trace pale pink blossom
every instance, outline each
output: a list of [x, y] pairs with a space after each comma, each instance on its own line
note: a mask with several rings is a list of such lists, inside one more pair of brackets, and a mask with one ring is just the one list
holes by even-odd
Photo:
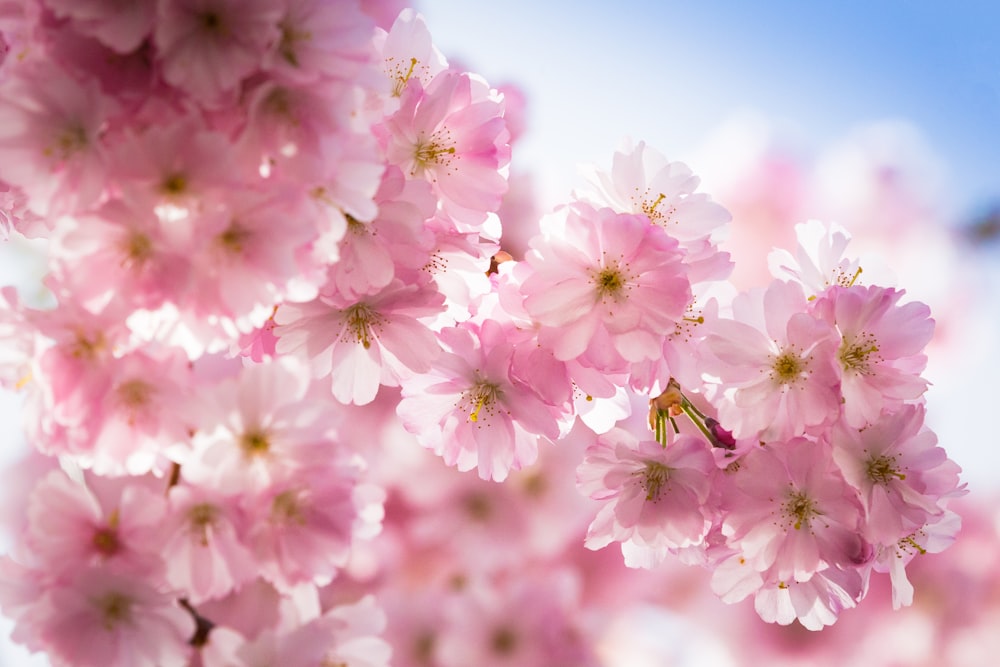
[[959, 494], [959, 466], [949, 459], [944, 449], [938, 446], [935, 434], [924, 426], [924, 407], [917, 405], [904, 405], [897, 412], [883, 415], [878, 421], [860, 430], [841, 423], [833, 431], [833, 455], [848, 481], [859, 490], [866, 512], [866, 537], [874, 543], [891, 544], [943, 515], [947, 499]]
[[783, 249], [774, 249], [768, 256], [769, 269], [774, 277], [781, 280], [793, 280], [799, 282], [811, 297], [822, 295], [830, 286], [837, 285], [848, 287], [854, 284], [861, 274], [861, 269], [857, 260], [848, 259], [843, 255], [851, 237], [840, 225], [822, 223], [816, 219], [795, 225], [797, 244], [794, 255]]
[[891, 580], [893, 609], [898, 610], [902, 607], [913, 605], [914, 588], [907, 575], [906, 568], [916, 556], [931, 553], [939, 553], [953, 544], [961, 526], [961, 517], [953, 511], [945, 511], [940, 517], [936, 517], [925, 525], [896, 540], [876, 545], [875, 556], [872, 562], [872, 569], [877, 572], [888, 572]]
[[0, 180], [0, 239], [8, 240], [12, 230], [29, 237], [38, 236], [39, 227], [45, 227], [46, 220], [28, 210], [28, 200], [21, 188], [4, 183]]
[[163, 564], [153, 546], [153, 539], [166, 512], [166, 505], [161, 492], [157, 493], [150, 478], [133, 481], [129, 478], [109, 479], [88, 474], [80, 481], [71, 480], [61, 469], [48, 474], [33, 490], [28, 503], [28, 541], [40, 562], [44, 563], [51, 575], [62, 580], [82, 567], [106, 565], [120, 572], [128, 571], [158, 582]]
[[418, 441], [442, 457], [445, 463], [464, 471], [476, 468], [481, 478], [503, 481], [510, 471], [532, 463], [537, 457], [538, 435], [554, 438], [560, 433], [553, 410], [543, 402], [531, 388], [510, 372], [515, 347], [508, 339], [508, 333], [496, 322], [488, 320], [479, 327], [468, 325], [444, 329], [438, 336], [447, 349], [429, 370], [404, 382], [398, 413], [408, 431], [416, 435]]
[[193, 434], [190, 454], [183, 459], [185, 478], [195, 485], [213, 488], [227, 494], [250, 493], [262, 490], [293, 471], [315, 465], [330, 458], [339, 448], [334, 438], [334, 422], [325, 405], [310, 394], [309, 379], [297, 359], [278, 359], [241, 369], [237, 376], [222, 381], [210, 389], [202, 388], [197, 405], [191, 405]]
[[348, 299], [357, 299], [385, 288], [397, 274], [397, 268], [413, 270], [421, 269], [429, 260], [429, 253], [434, 237], [423, 225], [435, 212], [435, 201], [426, 182], [406, 180], [397, 167], [385, 169], [379, 189], [375, 196], [379, 211], [372, 221], [364, 221], [347, 214], [346, 232], [338, 245], [339, 260], [328, 268], [329, 287]]
[[707, 503], [716, 467], [705, 440], [692, 436], [679, 436], [666, 446], [651, 439], [639, 440], [626, 430], [614, 429], [598, 438], [595, 444], [588, 448], [583, 462], [577, 470], [577, 479], [581, 492], [602, 503], [601, 509], [589, 527], [585, 544], [589, 549], [599, 549], [614, 541], [622, 543], [627, 565], [648, 567], [663, 560], [668, 550], [690, 546], [701, 542], [710, 528], [715, 513]]
[[558, 360], [576, 360], [605, 372], [622, 371], [626, 363], [655, 358], [661, 354], [664, 340], [674, 329], [691, 299], [690, 286], [677, 242], [643, 216], [615, 212], [609, 208], [596, 209], [587, 204], [577, 203], [562, 210], [550, 220], [550, 227], [542, 237], [536, 237], [525, 260], [526, 268], [521, 288], [525, 310], [540, 325], [538, 342], [552, 350]]
[[349, 0], [332, 3], [325, 0], [283, 0], [283, 14], [278, 23], [281, 38], [265, 60], [265, 67], [293, 80], [313, 80], [321, 76], [350, 81], [359, 77], [360, 73], [374, 61], [375, 54], [373, 46], [374, 22], [363, 12], [357, 0]]
[[62, 278], [73, 294], [88, 310], [100, 311], [112, 300], [132, 308], [156, 309], [167, 301], [181, 302], [189, 288], [191, 265], [187, 245], [176, 238], [176, 233], [163, 223], [152, 209], [132, 199], [114, 199], [106, 203], [93, 213], [79, 218], [80, 223], [61, 239], [54, 269]]
[[289, 188], [279, 188], [263, 192], [235, 190], [229, 195], [231, 204], [210, 207], [192, 220], [196, 235], [191, 260], [192, 265], [191, 290], [186, 303], [195, 315], [230, 319], [242, 331], [248, 331], [264, 322], [275, 304], [292, 295], [305, 300], [316, 295], [319, 286], [303, 276], [300, 254], [318, 235], [317, 226], [309, 215], [302, 192]]
[[444, 57], [433, 44], [431, 36], [423, 17], [407, 6], [395, 15], [391, 26], [386, 33], [379, 32], [375, 39], [376, 48], [380, 51], [383, 69], [390, 84], [392, 96], [398, 98], [402, 93], [411, 79], [416, 79], [425, 89], [432, 79], [447, 68], [447, 63]]
[[[247, 123], [241, 138], [245, 150], [251, 149], [262, 156], [255, 159], [285, 160], [320, 154], [323, 141], [342, 133], [350, 132], [354, 123], [357, 95], [348, 85], [333, 81], [305, 83], [274, 78], [265, 80], [244, 94], [247, 100]], [[364, 136], [355, 136], [344, 139], [364, 143]], [[329, 165], [329, 155], [322, 155], [322, 163]], [[252, 154], [246, 159], [249, 163], [256, 157]]]
[[101, 568], [87, 568], [79, 571], [72, 581], [52, 589], [36, 608], [32, 620], [44, 644], [62, 664], [87, 667], [186, 667], [191, 651], [188, 641], [194, 634], [195, 626], [193, 617], [178, 605], [175, 594], [168, 594], [158, 591], [142, 579]]
[[425, 90], [416, 79], [411, 79], [402, 92], [399, 109], [376, 129], [384, 146], [389, 163], [398, 166], [408, 177], [427, 179], [439, 197], [444, 211], [455, 220], [468, 225], [479, 225], [485, 221], [488, 213], [497, 211], [507, 188], [505, 170], [510, 160], [509, 134], [504, 124], [502, 100], [480, 79], [469, 75], [446, 71], [435, 77]]
[[753, 570], [762, 574], [762, 582], [807, 582], [816, 573], [832, 567], [855, 567], [865, 562], [867, 546], [861, 536], [863, 512], [855, 491], [847, 483], [833, 462], [827, 445], [798, 438], [790, 441], [753, 450], [742, 459], [738, 469], [722, 478], [727, 482], [722, 503], [724, 530], [729, 545], [737, 549]]
[[156, 213], [176, 228], [173, 237], [192, 234], [182, 223], [204, 200], [228, 196], [227, 189], [239, 186], [246, 172], [239, 172], [234, 147], [224, 135], [207, 127], [198, 116], [188, 114], [181, 116], [173, 115], [140, 130], [128, 128], [115, 147], [114, 161], [119, 168], [111, 174], [137, 206], [159, 207]]
[[156, 12], [157, 0], [44, 0], [44, 3], [60, 17], [70, 19], [75, 29], [81, 33], [96, 38], [119, 53], [126, 53], [136, 49], [152, 30]]
[[243, 505], [250, 521], [246, 539], [257, 562], [259, 572], [280, 590], [286, 590], [298, 584], [309, 582], [326, 584], [347, 564], [354, 541], [370, 538], [379, 532], [383, 515], [384, 493], [376, 487], [358, 483], [361, 466], [357, 459], [341, 457], [329, 462], [293, 472], [279, 479], [258, 494], [244, 499]]
[[481, 667], [546, 667], [552, 665], [575, 665], [581, 667], [592, 667], [598, 664], [591, 648], [580, 631], [582, 621], [575, 612], [579, 592], [577, 579], [572, 571], [553, 569], [544, 574], [524, 573], [508, 581], [473, 581], [464, 593], [453, 600], [447, 611], [451, 626], [435, 653], [441, 667], [462, 667], [466, 665]]
[[234, 497], [227, 497], [212, 491], [179, 483], [169, 489], [169, 510], [160, 528], [162, 543], [160, 551], [166, 564], [166, 581], [176, 589], [184, 591], [187, 599], [193, 604], [199, 604], [205, 600], [223, 597], [256, 576], [256, 564], [248, 548], [241, 540], [245, 520]]
[[784, 439], [813, 431], [832, 423], [838, 414], [840, 401], [835, 364], [836, 354], [836, 332], [828, 323], [809, 314], [807, 300], [798, 284], [775, 281], [765, 290], [757, 290], [740, 295], [734, 303], [734, 319], [716, 319], [703, 345], [709, 353], [703, 360], [703, 370], [718, 378], [719, 395], [712, 399], [718, 409], [719, 421], [738, 438], [759, 436], [761, 440]]
[[277, 42], [280, 36], [278, 25], [281, 15], [280, 3], [270, 0], [174, 0], [159, 3], [154, 32], [154, 41], [163, 63], [163, 75], [167, 82], [190, 94], [198, 101], [207, 104], [217, 104], [224, 93], [232, 92], [241, 81], [260, 67], [265, 55]]
[[646, 215], [651, 222], [664, 228], [670, 236], [678, 241], [685, 252], [684, 261], [687, 265], [691, 284], [726, 278], [733, 267], [727, 253], [719, 252], [717, 245], [722, 228], [730, 222], [732, 215], [706, 193], [696, 192], [701, 180], [682, 162], [670, 162], [659, 152], [640, 142], [634, 147], [628, 143], [614, 155], [610, 173], [595, 169], [587, 172], [593, 192], [583, 192], [582, 197], [598, 206], [607, 206], [619, 212]]
[[817, 631], [834, 623], [842, 611], [855, 607], [863, 592], [861, 578], [856, 570], [833, 567], [817, 573], [806, 582], [778, 580], [767, 580], [756, 593], [754, 607], [761, 619], [767, 622], [787, 625], [796, 620], [806, 629]]
[[923, 350], [932, 337], [935, 323], [926, 304], [915, 302], [899, 303], [905, 291], [875, 286], [856, 286], [834, 287], [813, 304], [816, 314], [835, 326], [840, 333], [841, 341], [837, 355], [843, 404], [843, 414], [847, 424], [858, 429], [876, 421], [884, 410], [896, 410], [905, 402], [920, 399], [929, 383], [919, 375], [927, 364]]
[[28, 198], [28, 209], [42, 216], [64, 214], [83, 209], [97, 201], [104, 190], [108, 167], [106, 150], [101, 137], [114, 104], [100, 92], [95, 82], [78, 80], [50, 62], [30, 62], [4, 78], [0, 91], [0, 178], [8, 184], [20, 187]]
[[374, 400], [380, 385], [397, 386], [405, 374], [428, 371], [440, 350], [435, 335], [420, 319], [440, 312], [444, 297], [430, 287], [404, 283], [397, 279], [378, 292], [354, 301], [333, 295], [324, 296], [306, 304], [285, 304], [275, 315], [278, 354], [290, 354], [301, 350], [310, 363], [313, 378], [332, 377], [332, 394], [340, 403], [366, 404]]

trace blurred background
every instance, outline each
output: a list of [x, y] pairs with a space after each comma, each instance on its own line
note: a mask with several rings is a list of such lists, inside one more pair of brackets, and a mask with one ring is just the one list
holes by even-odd
[[[739, 264], [735, 278], [744, 287], [765, 283], [767, 249], [792, 246], [794, 224], [812, 218], [839, 222], [853, 234], [852, 247], [873, 281], [889, 272], [912, 297], [931, 304], [938, 326], [929, 361], [928, 420], [952, 458], [962, 466], [971, 492], [958, 508], [966, 521], [954, 548], [914, 564], [915, 606], [892, 613], [887, 590], [874, 590], [857, 615], [847, 613], [835, 627], [818, 635], [795, 629], [763, 626], [748, 603], [729, 610], [713, 599], [706, 585], [691, 586], [674, 606], [637, 607], [607, 636], [609, 664], [633, 666], [754, 664], [740, 651], [752, 642], [771, 664], [951, 665], [993, 667], [1000, 652], [1000, 580], [993, 564], [1000, 558], [1000, 443], [988, 415], [995, 413], [1000, 357], [1000, 41], [997, 37], [1000, 8], [993, 2], [844, 1], [840, 3], [639, 1], [552, 3], [524, 0], [488, 3], [459, 0], [423, 0], [418, 5], [441, 52], [497, 86], [514, 85], [511, 100], [523, 95], [525, 131], [515, 146], [511, 176], [540, 213], [563, 201], [580, 181], [576, 165], [590, 162], [606, 169], [622, 139], [643, 140], [672, 159], [688, 163], [703, 180], [703, 188], [735, 215], [728, 247]], [[0, 244], [0, 283], [37, 288], [41, 268], [25, 244], [14, 240]], [[17, 434], [17, 396], [2, 395], [2, 460], [14, 461], [23, 446]], [[0, 665], [17, 667], [46, 664], [5, 646]]]

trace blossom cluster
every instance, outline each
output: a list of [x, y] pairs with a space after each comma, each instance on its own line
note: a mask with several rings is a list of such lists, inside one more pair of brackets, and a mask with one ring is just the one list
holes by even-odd
[[[732, 296], [730, 256], [719, 247], [731, 215], [707, 195], [690, 169], [641, 143], [615, 154], [611, 171], [593, 170], [588, 188], [542, 219], [522, 254], [505, 242], [520, 221], [503, 211], [520, 108], [479, 76], [448, 64], [419, 15], [388, 3], [315, 0], [26, 0], [0, 3], [0, 28], [9, 53], [0, 66], [0, 185], [3, 233], [49, 239], [48, 304], [34, 308], [9, 287], [0, 292], [0, 385], [24, 394], [27, 438], [47, 462], [29, 494], [14, 553], [0, 560], [0, 608], [16, 622], [15, 639], [62, 665], [190, 665], [242, 667], [281, 659], [282, 665], [386, 665], [393, 645], [395, 664], [598, 664], [577, 614], [580, 581], [559, 557], [589, 520], [585, 541], [591, 550], [620, 542], [626, 565], [653, 568], [670, 553], [712, 570], [712, 587], [727, 603], [753, 596], [762, 619], [820, 628], [863, 599], [871, 573], [889, 572], [897, 606], [912, 600], [904, 568], [916, 554], [943, 550], [958, 530], [947, 500], [962, 493], [956, 468], [924, 425], [924, 349], [934, 329], [927, 308], [893, 288], [862, 284], [860, 267], [844, 256], [846, 233], [816, 222], [802, 226], [798, 254], [774, 253], [771, 286]], [[443, 563], [455, 552], [475, 553], [457, 573]], [[446, 592], [415, 588], [419, 579], [437, 581]]]

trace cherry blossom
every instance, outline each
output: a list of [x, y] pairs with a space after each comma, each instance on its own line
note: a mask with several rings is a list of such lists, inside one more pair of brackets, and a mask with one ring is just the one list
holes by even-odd
[[530, 97], [513, 83], [497, 87], [438, 52], [422, 16], [394, 0], [0, 0], [0, 237], [40, 257], [37, 285], [0, 288], [0, 385], [19, 394], [28, 457], [4, 476], [0, 602], [15, 640], [60, 666], [288, 667], [631, 664], [619, 634], [642, 609], [704, 615], [693, 591], [709, 590], [740, 609], [712, 614], [701, 627], [746, 638], [743, 609], [770, 623], [823, 629], [870, 593], [900, 607], [919, 601], [924, 562], [956, 541], [964, 484], [928, 426], [924, 350], [935, 326], [927, 306], [869, 278], [845, 252], [850, 235], [837, 225], [812, 220], [797, 227], [798, 249], [770, 255], [771, 284], [738, 292], [723, 237], [748, 225], [705, 192], [693, 170], [640, 141], [613, 154], [609, 171], [588, 167], [589, 182], [541, 217], [529, 174], [513, 161], [525, 133]]
[[580, 203], [559, 212], [547, 234], [535, 239], [525, 261], [529, 271], [521, 284], [525, 311], [540, 324], [539, 342], [552, 350], [558, 360], [576, 360], [606, 372], [621, 371], [627, 362], [654, 358], [659, 355], [666, 335], [674, 330], [691, 298], [690, 286], [677, 242], [643, 216], [616, 213], [610, 209], [596, 209], [586, 204]]

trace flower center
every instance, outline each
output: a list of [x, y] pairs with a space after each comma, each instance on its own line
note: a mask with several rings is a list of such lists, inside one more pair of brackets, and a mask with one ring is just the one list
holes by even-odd
[[[402, 62], [393, 57], [386, 59], [386, 71], [393, 83], [392, 96], [399, 97], [409, 80], [413, 75], [416, 68], [419, 62], [417, 58], [411, 57], [406, 63], [407, 66], [405, 72], [402, 67]], [[422, 69], [426, 70], [428, 68], [424, 67]]]
[[381, 317], [366, 304], [362, 303], [357, 303], [344, 310], [343, 314], [346, 326], [342, 339], [353, 338], [354, 342], [359, 343], [367, 350], [371, 347], [372, 336], [371, 328], [381, 323]]
[[222, 16], [216, 11], [209, 10], [200, 14], [199, 18], [201, 25], [205, 32], [209, 33], [215, 36], [223, 36], [228, 32], [225, 26]]
[[270, 447], [270, 443], [268, 435], [265, 431], [258, 429], [250, 429], [242, 434], [239, 444], [247, 457], [261, 456], [267, 453]]
[[86, 131], [82, 124], [74, 122], [64, 127], [61, 133], [56, 137], [52, 145], [43, 149], [43, 154], [47, 157], [58, 157], [59, 159], [66, 160], [87, 147], [89, 142]]
[[518, 643], [518, 637], [509, 627], [503, 626], [496, 629], [492, 636], [491, 647], [494, 653], [500, 656], [508, 656], [516, 650]]
[[643, 199], [640, 205], [641, 210], [649, 218], [652, 223], [662, 226], [670, 222], [677, 209], [672, 204], [661, 208], [661, 204], [665, 201], [666, 197], [665, 193], [659, 193], [654, 200]]
[[410, 175], [414, 175], [434, 165], [448, 166], [454, 157], [456, 152], [450, 133], [445, 127], [432, 134], [430, 138], [421, 138], [414, 147], [413, 152], [414, 165]]
[[312, 40], [312, 35], [309, 31], [299, 30], [285, 22], [280, 25], [281, 31], [281, 36], [278, 48], [278, 52], [284, 60], [294, 67], [299, 67], [300, 63], [296, 50], [297, 43]]
[[[863, 375], [871, 375], [873, 372], [871, 368], [872, 362], [880, 360], [878, 353], [879, 349], [876, 338], [867, 332], [863, 332], [852, 340], [844, 338], [839, 351], [839, 359], [844, 370]], [[872, 355], [876, 356], [872, 360]]]
[[233, 221], [226, 230], [216, 237], [218, 244], [228, 253], [234, 255], [242, 254], [245, 248], [245, 245], [252, 235], [251, 231]]
[[494, 406], [498, 401], [500, 394], [498, 385], [491, 383], [481, 381], [472, 388], [467, 399], [472, 406], [468, 419], [473, 422], [478, 422], [480, 413], [485, 408], [487, 415], [495, 412]]
[[188, 185], [188, 181], [185, 175], [179, 172], [175, 172], [168, 175], [161, 183], [161, 191], [168, 196], [176, 197], [186, 192]]
[[802, 492], [791, 492], [787, 500], [783, 505], [783, 512], [789, 519], [793, 521], [793, 526], [797, 531], [804, 525], [809, 526], [810, 519], [819, 514], [812, 499]]
[[788, 384], [800, 379], [807, 366], [807, 362], [792, 350], [783, 352], [775, 357], [772, 367], [771, 377], [780, 385]]
[[208, 546], [208, 540], [207, 531], [209, 527], [213, 526], [218, 516], [218, 512], [217, 508], [209, 503], [200, 503], [191, 507], [188, 512], [188, 518], [193, 532], [199, 535], [199, 540], [202, 546]]
[[153, 243], [149, 236], [143, 232], [133, 231], [121, 242], [120, 249], [124, 256], [121, 263], [123, 267], [129, 266], [134, 269], [142, 266], [153, 256]]
[[658, 502], [664, 486], [669, 482], [670, 474], [670, 468], [662, 463], [655, 461], [646, 461], [644, 468], [635, 474], [641, 475], [640, 485], [642, 489], [646, 491], [646, 501]]
[[293, 490], [287, 490], [277, 495], [272, 502], [271, 519], [277, 523], [304, 525], [306, 522], [305, 515], [297, 492]]
[[103, 627], [110, 632], [118, 625], [131, 619], [131, 610], [133, 603], [132, 599], [121, 593], [117, 592], [110, 592], [95, 601], [95, 605], [101, 613]]
[[902, 480], [906, 480], [906, 475], [900, 472], [896, 464], [896, 456], [883, 455], [876, 457], [870, 457], [866, 464], [866, 472], [869, 479], [875, 483], [885, 486], [894, 479]]

